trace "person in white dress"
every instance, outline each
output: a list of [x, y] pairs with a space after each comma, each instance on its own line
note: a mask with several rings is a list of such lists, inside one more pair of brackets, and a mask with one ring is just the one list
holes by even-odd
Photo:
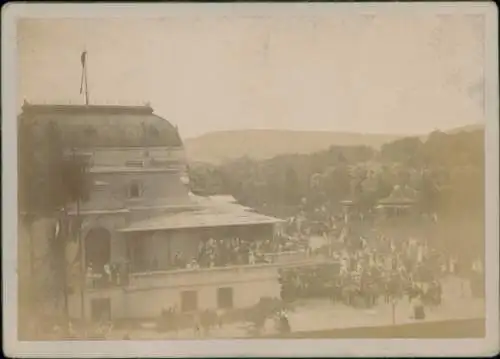
[[104, 266], [104, 271], [107, 278], [107, 281], [110, 282], [111, 282], [111, 267], [109, 263], [106, 263]]
[[255, 264], [255, 256], [252, 250], [251, 252], [250, 250], [249, 254], [249, 258], [248, 259], [250, 265], [251, 263], [251, 265]]

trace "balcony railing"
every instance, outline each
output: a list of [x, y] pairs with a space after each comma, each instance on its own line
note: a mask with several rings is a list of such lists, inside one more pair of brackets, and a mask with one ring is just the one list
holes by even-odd
[[108, 274], [104, 273], [96, 273], [92, 274], [86, 274], [86, 285], [87, 289], [104, 289], [116, 287], [125, 287], [129, 285], [130, 279], [130, 275], [126, 273], [117, 273], [119, 274], [109, 276]]
[[267, 259], [267, 263], [245, 264], [206, 268], [186, 268], [162, 270], [147, 270], [140, 272], [111, 276], [105, 274], [99, 275], [87, 276], [87, 288], [96, 290], [116, 287], [131, 288], [147, 288], [159, 286], [197, 285], [221, 282], [246, 281], [271, 279], [277, 277], [278, 270], [282, 267], [320, 262], [324, 261], [325, 257], [311, 257], [304, 251], [290, 251], [277, 253], [266, 254]]
[[269, 253], [264, 255], [266, 259], [267, 259], [269, 263], [274, 263], [278, 264], [283, 263], [283, 264], [298, 261], [305, 260], [307, 257], [307, 252], [305, 251], [285, 251], [287, 252]]

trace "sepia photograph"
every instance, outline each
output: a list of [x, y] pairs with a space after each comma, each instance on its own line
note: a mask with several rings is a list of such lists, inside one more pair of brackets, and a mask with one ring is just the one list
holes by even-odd
[[131, 4], [8, 4], [2, 8], [2, 63], [3, 303], [6, 354], [28, 356], [205, 356], [224, 355], [275, 356], [445, 355], [452, 352], [491, 355], [498, 351], [498, 57], [497, 10], [493, 2], [470, 3], [352, 4]]

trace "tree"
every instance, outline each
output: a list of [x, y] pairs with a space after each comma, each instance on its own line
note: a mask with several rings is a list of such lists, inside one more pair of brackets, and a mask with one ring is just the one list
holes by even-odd
[[[445, 232], [454, 234], [437, 236], [436, 241], [446, 242], [447, 237], [468, 237], [460, 241], [463, 248], [478, 247], [479, 241], [472, 242], [472, 238], [482, 237], [481, 231], [484, 214], [484, 131], [463, 132], [452, 134], [435, 131], [424, 142], [416, 137], [405, 138], [385, 144], [380, 151], [363, 146], [332, 146], [327, 150], [305, 155], [291, 154], [260, 161], [244, 159], [229, 162], [219, 167], [224, 175], [224, 181], [217, 190], [232, 194], [244, 204], [259, 208], [266, 207], [266, 213], [278, 215], [284, 207], [297, 212], [301, 198], [306, 197], [304, 211], [313, 211], [324, 206], [332, 208], [341, 200], [352, 199], [358, 204], [360, 210], [370, 209], [378, 201], [389, 196], [395, 186], [407, 185], [417, 191], [420, 210], [429, 214], [436, 213], [440, 219], [438, 226], [445, 228]], [[218, 176], [207, 171], [200, 174], [208, 183]], [[457, 243], [447, 243], [449, 247], [458, 248]]]
[[324, 189], [327, 197], [330, 201], [337, 202], [346, 199], [345, 196], [349, 193], [350, 189], [350, 184], [351, 178], [347, 166], [342, 164], [337, 166], [327, 168], [323, 174], [321, 185]]
[[423, 161], [427, 167], [433, 167], [444, 164], [449, 156], [449, 135], [443, 132], [439, 131], [433, 131], [428, 137], [423, 147], [421, 148], [420, 155]]
[[289, 166], [286, 171], [284, 187], [285, 203], [290, 205], [294, 205], [298, 204], [299, 196], [299, 182], [297, 173], [293, 167]]
[[[27, 329], [26, 326], [28, 324], [24, 318], [28, 318], [31, 311], [35, 308], [34, 304], [38, 300], [37, 296], [38, 292], [35, 288], [36, 281], [34, 279], [35, 272], [34, 261], [33, 225], [37, 216], [42, 210], [41, 208], [43, 191], [38, 191], [39, 182], [40, 178], [35, 176], [37, 169], [37, 163], [35, 147], [34, 127], [32, 123], [25, 121], [19, 121], [18, 132], [18, 178], [19, 184], [18, 195], [18, 199], [20, 214], [19, 222], [27, 227], [28, 243], [28, 253], [23, 253], [22, 246], [18, 242], [19, 254], [18, 261], [20, 264], [19, 282], [18, 286], [19, 290], [18, 294], [19, 298], [19, 332], [22, 336]], [[22, 273], [23, 268], [22, 264], [28, 262], [29, 267], [26, 274]]]
[[431, 171], [423, 172], [419, 194], [419, 202], [421, 209], [424, 213], [436, 213], [438, 207], [440, 202], [441, 190], [436, 182], [436, 178], [433, 177]]
[[417, 137], [406, 137], [383, 145], [381, 149], [382, 158], [393, 162], [397, 162], [412, 165], [417, 165], [419, 161], [419, 154], [422, 148], [423, 144], [421, 140]]
[[[53, 259], [54, 278], [57, 284], [57, 291], [62, 291], [65, 298], [65, 314], [68, 315], [67, 296], [65, 245], [68, 240], [68, 233], [65, 229], [69, 227], [67, 212], [69, 206], [76, 202], [78, 210], [80, 201], [85, 201], [88, 197], [89, 190], [88, 165], [87, 160], [74, 154], [67, 157], [66, 151], [59, 128], [55, 123], [50, 122], [44, 127], [37, 126], [30, 119], [20, 116], [19, 121], [18, 135], [19, 141], [19, 157], [18, 166], [20, 214], [24, 224], [28, 227], [30, 253], [32, 251], [35, 239], [32, 234], [32, 225], [39, 218], [60, 218], [61, 230], [60, 235], [50, 239], [51, 243], [48, 257]], [[34, 265], [34, 257], [32, 252], [29, 259], [31, 283], [20, 283], [20, 287], [26, 286], [32, 289], [29, 293], [20, 293], [20, 296], [30, 296], [31, 308], [36, 308], [40, 288], [34, 287], [36, 269]], [[54, 293], [55, 297], [60, 294]]]

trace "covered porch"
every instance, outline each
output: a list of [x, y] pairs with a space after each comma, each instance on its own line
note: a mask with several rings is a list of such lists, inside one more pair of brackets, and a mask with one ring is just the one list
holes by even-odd
[[227, 214], [203, 212], [186, 212], [174, 214], [168, 214], [133, 223], [120, 230], [126, 258], [131, 273], [146, 273], [158, 271], [220, 267], [232, 265], [242, 265], [258, 262], [257, 253], [259, 248], [261, 252], [272, 251], [276, 232], [275, 225], [281, 220], [245, 211]]

